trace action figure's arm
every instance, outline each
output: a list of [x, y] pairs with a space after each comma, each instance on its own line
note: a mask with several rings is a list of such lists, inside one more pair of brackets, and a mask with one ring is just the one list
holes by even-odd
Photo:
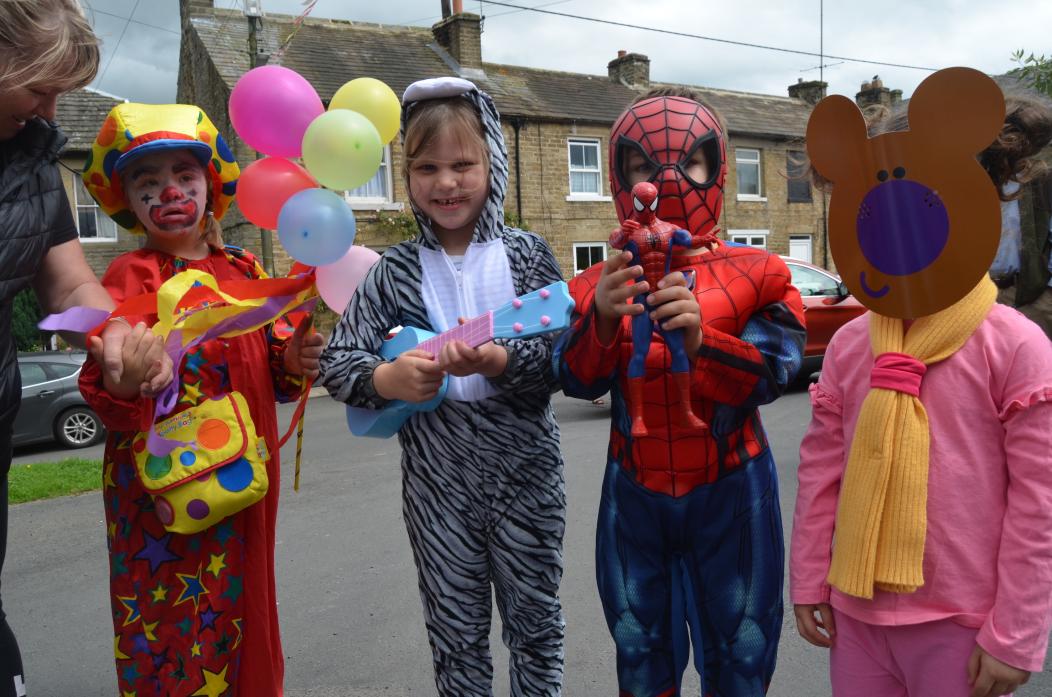
[[633, 233], [639, 229], [641, 225], [636, 221], [629, 218], [622, 222], [622, 226], [610, 234], [609, 241], [610, 246], [616, 249], [623, 249], [630, 239]]

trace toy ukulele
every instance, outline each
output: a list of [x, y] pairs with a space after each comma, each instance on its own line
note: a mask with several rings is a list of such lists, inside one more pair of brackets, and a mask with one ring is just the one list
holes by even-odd
[[631, 251], [634, 261], [643, 267], [643, 276], [635, 281], [646, 280], [651, 291], [635, 296], [635, 302], [645, 307], [643, 312], [632, 317], [632, 332], [633, 352], [627, 371], [627, 378], [632, 414], [631, 436], [639, 438], [648, 434], [643, 417], [643, 390], [645, 378], [645, 363], [654, 330], [663, 336], [671, 355], [671, 372], [679, 394], [679, 425], [684, 429], [696, 431], [706, 428], [706, 424], [692, 412], [690, 394], [692, 361], [686, 356], [682, 329], [665, 330], [650, 318], [651, 307], [646, 300], [648, 293], [657, 290], [659, 281], [669, 273], [673, 246], [691, 247], [695, 245], [690, 233], [655, 217], [659, 202], [656, 186], [649, 182], [641, 182], [632, 187], [633, 212], [610, 237], [609, 242], [613, 248]]
[[[421, 328], [406, 327], [384, 343], [379, 354], [386, 360], [392, 360], [406, 351], [416, 348], [427, 351], [437, 356], [443, 346], [450, 341], [460, 340], [475, 348], [495, 338], [527, 338], [568, 328], [574, 304], [565, 282], [560, 281], [512, 300], [496, 310], [487, 312], [439, 335]], [[348, 407], [346, 412], [348, 427], [354, 435], [382, 438], [393, 436], [414, 412], [435, 410], [444, 399], [448, 386], [448, 375], [435, 397], [427, 402], [415, 403], [394, 399], [382, 410]]]

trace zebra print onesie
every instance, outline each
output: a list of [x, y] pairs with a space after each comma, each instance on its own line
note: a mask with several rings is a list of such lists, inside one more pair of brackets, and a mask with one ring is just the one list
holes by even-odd
[[[564, 623], [557, 593], [562, 573], [562, 543], [565, 520], [565, 495], [558, 427], [550, 403], [550, 394], [559, 387], [551, 363], [552, 337], [497, 341], [507, 348], [509, 360], [505, 374], [492, 380], [470, 375], [489, 384], [459, 392], [472, 401], [448, 397], [435, 412], [416, 412], [398, 433], [402, 449], [403, 513], [416, 564], [439, 696], [491, 696], [493, 674], [489, 641], [492, 582], [503, 625], [503, 639], [511, 653], [511, 695], [559, 695], [562, 684]], [[385, 402], [373, 389], [372, 375], [383, 338], [397, 324], [438, 330], [426, 302], [428, 283], [421, 275], [427, 259], [445, 255], [428, 219], [416, 210], [420, 232], [417, 239], [391, 246], [361, 284], [331, 337], [322, 358], [322, 381], [334, 398], [356, 407], [381, 408]], [[507, 155], [496, 109], [489, 97], [464, 80], [469, 91], [462, 96], [473, 103], [482, 116], [490, 158], [490, 192], [474, 232], [460, 279], [465, 287], [471, 286], [473, 249], [503, 244], [515, 296], [562, 279], [560, 269], [547, 243], [540, 235], [504, 226], [502, 206], [507, 182]], [[408, 113], [418, 102], [409, 102], [403, 108], [403, 131]]]

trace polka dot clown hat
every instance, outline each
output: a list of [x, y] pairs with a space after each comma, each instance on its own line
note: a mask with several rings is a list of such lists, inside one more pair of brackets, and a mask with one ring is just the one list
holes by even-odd
[[144, 155], [164, 150], [189, 149], [206, 169], [212, 181], [211, 208], [215, 219], [221, 219], [233, 199], [240, 171], [233, 154], [207, 115], [197, 106], [177, 104], [157, 105], [124, 103], [116, 106], [110, 111], [93, 144], [82, 174], [85, 187], [106, 214], [119, 225], [135, 233], [144, 234], [145, 230], [126, 202], [121, 183], [121, 174], [130, 163]]

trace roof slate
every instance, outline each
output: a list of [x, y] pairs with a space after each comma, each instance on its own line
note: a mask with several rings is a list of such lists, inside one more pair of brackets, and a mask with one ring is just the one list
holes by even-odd
[[[436, 42], [429, 28], [377, 24], [327, 19], [308, 19], [301, 24], [281, 63], [307, 78], [325, 101], [348, 80], [364, 76], [380, 79], [400, 95], [414, 80], [452, 74], [454, 62]], [[484, 75], [465, 75], [493, 97], [502, 115], [554, 121], [577, 121], [610, 124], [640, 92], [611, 80], [606, 76], [535, 69], [483, 62]], [[800, 99], [693, 86], [708, 103], [723, 114], [731, 133], [780, 138], [802, 138], [812, 106]], [[229, 89], [248, 68], [248, 20], [238, 11], [207, 8], [190, 17], [192, 27], [200, 37]], [[273, 55], [293, 28], [293, 17], [283, 15], [267, 15], [259, 41], [264, 51]]]
[[99, 129], [112, 107], [127, 100], [86, 88], [82, 88], [63, 94], [58, 100], [56, 122], [69, 139], [65, 149], [69, 151], [85, 152], [89, 151]]

